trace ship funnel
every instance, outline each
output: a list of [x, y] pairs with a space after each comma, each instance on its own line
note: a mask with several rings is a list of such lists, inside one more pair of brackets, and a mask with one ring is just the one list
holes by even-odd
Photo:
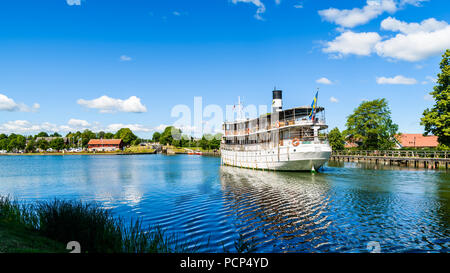
[[282, 90], [274, 90], [273, 93], [272, 111], [272, 113], [281, 112], [283, 107], [282, 100]]

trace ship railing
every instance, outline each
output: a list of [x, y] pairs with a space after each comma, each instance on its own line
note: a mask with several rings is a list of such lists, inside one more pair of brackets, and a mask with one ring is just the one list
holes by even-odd
[[252, 150], [256, 150], [260, 148], [265, 148], [269, 149], [274, 148], [279, 146], [282, 147], [289, 146], [293, 140], [298, 139], [299, 141], [299, 146], [307, 144], [328, 144], [328, 139], [325, 137], [318, 137], [317, 139], [313, 137], [304, 137], [302, 138], [286, 138], [281, 140], [280, 139], [278, 143], [273, 141], [261, 141], [257, 143], [239, 144], [222, 144], [220, 149], [226, 150], [241, 151]]
[[335, 150], [332, 155], [343, 156], [355, 156], [372, 157], [407, 158], [421, 158], [446, 159], [450, 159], [450, 152], [446, 151], [435, 151], [433, 150], [429, 151], [407, 150]]
[[290, 126], [301, 125], [315, 126], [314, 125], [320, 126], [324, 126], [326, 125], [324, 121], [325, 120], [321, 120], [317, 119], [314, 122], [308, 119], [301, 119], [303, 120], [298, 120], [280, 121], [277, 123], [269, 124], [266, 126], [262, 126], [264, 127], [257, 126], [253, 128], [249, 128], [237, 130], [225, 130], [225, 136], [241, 136], [262, 132], [270, 130], [282, 128]]

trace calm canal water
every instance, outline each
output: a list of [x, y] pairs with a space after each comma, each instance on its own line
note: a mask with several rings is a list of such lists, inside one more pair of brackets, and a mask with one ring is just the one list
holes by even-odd
[[320, 174], [312, 175], [308, 173], [279, 173], [256, 171], [220, 166], [220, 158], [187, 156], [140, 155], [129, 156], [0, 156], [0, 195], [10, 195], [26, 202], [58, 198], [74, 200], [97, 201], [117, 214], [126, 218], [142, 217], [145, 224], [160, 225], [169, 233], [176, 232], [180, 237], [197, 243], [204, 252], [235, 251], [234, 244], [239, 235], [256, 243], [258, 252], [368, 252], [367, 245], [371, 242], [379, 242], [382, 252], [448, 252], [450, 248], [450, 172], [399, 168], [387, 168], [371, 165], [329, 163]]

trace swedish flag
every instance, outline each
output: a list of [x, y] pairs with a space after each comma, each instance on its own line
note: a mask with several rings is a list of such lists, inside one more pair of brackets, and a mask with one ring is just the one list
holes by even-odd
[[311, 119], [309, 120], [314, 120], [316, 111], [317, 104], [318, 98], [318, 90], [311, 105], [312, 110], [309, 117]]

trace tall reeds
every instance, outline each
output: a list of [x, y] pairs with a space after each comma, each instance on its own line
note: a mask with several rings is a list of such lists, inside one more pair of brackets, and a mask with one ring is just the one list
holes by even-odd
[[22, 225], [28, 229], [35, 231], [43, 236], [65, 244], [72, 241], [80, 242], [82, 253], [179, 253], [194, 252], [198, 250], [195, 243], [189, 242], [181, 242], [176, 235], [167, 235], [160, 227], [150, 227], [144, 228], [141, 220], [134, 220], [127, 226], [122, 218], [114, 218], [110, 211], [101, 208], [98, 203], [85, 203], [78, 201], [63, 201], [59, 200], [38, 202], [34, 204], [24, 205], [8, 197], [0, 197], [0, 220]]

